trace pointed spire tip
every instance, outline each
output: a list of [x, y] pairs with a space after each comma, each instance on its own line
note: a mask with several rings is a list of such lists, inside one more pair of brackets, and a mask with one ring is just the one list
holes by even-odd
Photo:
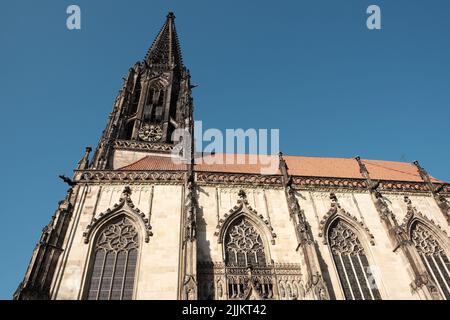
[[144, 62], [147, 68], [153, 65], [169, 69], [174, 67], [179, 69], [183, 68], [182, 57], [174, 21], [175, 17], [173, 12], [169, 12], [166, 20], [163, 26], [160, 30], [156, 38], [153, 42], [145, 57]]

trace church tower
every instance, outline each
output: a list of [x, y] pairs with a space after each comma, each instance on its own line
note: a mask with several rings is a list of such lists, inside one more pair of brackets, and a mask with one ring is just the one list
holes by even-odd
[[117, 96], [112, 113], [95, 152], [91, 167], [97, 169], [114, 169], [128, 164], [130, 159], [134, 160], [146, 153], [153, 153], [161, 155], [167, 155], [171, 153], [176, 143], [173, 138], [174, 129], [189, 128], [192, 109], [190, 78], [189, 72], [183, 65], [182, 56], [174, 21], [175, 15], [171, 12], [167, 15], [167, 19], [147, 53], [144, 60], [135, 64], [129, 71], [122, 88]]
[[[167, 298], [179, 298], [187, 291], [192, 298], [196, 280], [192, 267], [195, 254], [192, 246], [196, 211], [193, 186], [193, 107], [189, 71], [184, 67], [173, 14], [169, 12], [165, 22], [148, 51], [144, 59], [130, 68], [116, 99], [97, 147], [90, 161], [90, 146], [78, 164], [72, 179], [60, 176], [70, 186], [65, 199], [61, 201], [50, 223], [46, 226], [36, 247], [24, 279], [14, 294], [14, 299], [130, 299], [140, 297], [135, 288], [138, 275], [136, 264], [146, 259], [161, 260], [164, 268], [171, 269], [168, 276], [171, 283]], [[153, 201], [168, 202], [175, 199], [174, 204], [165, 206], [167, 210], [175, 210], [171, 217], [162, 216], [161, 225], [173, 228], [168, 236], [161, 235], [160, 244], [171, 241], [173, 249], [166, 261], [159, 254], [168, 249], [163, 246], [150, 256], [136, 254], [153, 236], [151, 221]], [[146, 187], [129, 186], [132, 179], [126, 166], [136, 161], [148, 158], [154, 160], [155, 164], [163, 164], [162, 169], [135, 180], [151, 184]], [[71, 266], [71, 252], [80, 250], [79, 243], [70, 241], [81, 235], [85, 244], [95, 241], [94, 248], [84, 248], [94, 252], [86, 252], [74, 259], [75, 264]], [[84, 272], [77, 265], [84, 257], [88, 257], [88, 266]], [[106, 195], [110, 198], [105, 212], [99, 212]], [[155, 283], [162, 274], [147, 268], [154, 276]], [[77, 276], [72, 279], [68, 270], [76, 270]], [[177, 168], [175, 173], [166, 172], [167, 167]], [[94, 273], [99, 268], [98, 263], [103, 264], [100, 275]], [[105, 275], [113, 267], [115, 275]], [[154, 287], [153, 299], [160, 290]], [[182, 134], [174, 135], [176, 129], [181, 129]], [[107, 186], [101, 182], [105, 177], [108, 181]], [[92, 274], [82, 278], [85, 271]], [[141, 209], [144, 203], [148, 213]], [[161, 187], [152, 183], [160, 181]], [[126, 245], [116, 243], [125, 240]], [[105, 287], [106, 279], [111, 283]], [[171, 161], [175, 158], [179, 159], [176, 163]], [[91, 211], [89, 219], [86, 210]], [[135, 224], [140, 225], [140, 233]], [[97, 224], [100, 228], [93, 232]], [[118, 269], [122, 274], [117, 277]], [[188, 285], [193, 288], [185, 290]]]

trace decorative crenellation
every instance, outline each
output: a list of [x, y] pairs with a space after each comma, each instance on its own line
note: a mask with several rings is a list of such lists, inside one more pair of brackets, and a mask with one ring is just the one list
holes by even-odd
[[133, 203], [131, 199], [131, 188], [127, 186], [124, 190], [118, 204], [114, 204], [113, 209], [109, 208], [105, 211], [101, 213], [96, 217], [93, 217], [91, 221], [83, 234], [84, 241], [87, 245], [94, 229], [106, 218], [120, 211], [124, 211], [132, 213], [141, 220], [145, 227], [146, 231], [144, 239], [148, 244], [149, 238], [153, 235], [152, 231], [152, 227], [149, 220], [141, 210], [136, 207]]
[[319, 226], [319, 237], [324, 237], [324, 244], [327, 244], [328, 242], [324, 234], [328, 225], [336, 218], [342, 218], [347, 221], [350, 221], [358, 225], [366, 234], [369, 239], [371, 245], [375, 245], [374, 237], [367, 226], [361, 221], [360, 221], [354, 216], [342, 208], [338, 201], [337, 197], [334, 193], [330, 193], [331, 206], [328, 212], [324, 216], [321, 220]]
[[220, 236], [223, 232], [224, 227], [224, 223], [232, 216], [242, 213], [246, 214], [257, 219], [264, 225], [269, 229], [271, 237], [271, 243], [275, 245], [275, 239], [277, 236], [269, 220], [264, 218], [263, 214], [258, 214], [256, 210], [255, 210], [249, 205], [245, 191], [241, 189], [238, 194], [239, 198], [236, 205], [231, 209], [230, 208], [229, 212], [224, 214], [223, 218], [219, 219], [218, 225], [216, 227], [216, 232], [213, 234], [218, 237], [218, 242], [221, 243], [224, 238]]

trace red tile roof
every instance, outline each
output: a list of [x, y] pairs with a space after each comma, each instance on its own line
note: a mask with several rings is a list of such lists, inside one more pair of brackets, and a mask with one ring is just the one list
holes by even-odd
[[[278, 156], [261, 156], [253, 158], [251, 155], [216, 154], [197, 159], [196, 171], [209, 172], [241, 173], [256, 174], [280, 174], [278, 167]], [[336, 158], [293, 156], [284, 156], [288, 166], [290, 174], [296, 176], [328, 177], [343, 178], [362, 178], [358, 165], [355, 159], [351, 158]], [[422, 180], [415, 166], [411, 163], [376, 160], [362, 160], [369, 172], [372, 179], [399, 181], [421, 182]], [[129, 171], [138, 170], [186, 170], [186, 164], [180, 163], [175, 163], [170, 157], [156, 156], [147, 156], [137, 161], [120, 169]], [[271, 172], [261, 172], [269, 168], [270, 161], [273, 161], [275, 171]], [[432, 182], [442, 182], [442, 181], [432, 178]]]
[[177, 163], [173, 161], [171, 157], [155, 156], [147, 156], [133, 163], [118, 169], [118, 170], [135, 171], [139, 171], [143, 170], [154, 171], [160, 170], [169, 171], [176, 170], [174, 171], [181, 170], [186, 170], [187, 168], [185, 164], [181, 163]]

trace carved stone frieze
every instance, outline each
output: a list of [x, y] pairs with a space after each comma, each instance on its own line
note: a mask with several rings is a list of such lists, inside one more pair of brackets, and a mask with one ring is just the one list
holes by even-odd
[[196, 174], [198, 183], [228, 184], [239, 185], [245, 184], [258, 185], [276, 185], [281, 186], [281, 177], [279, 176], [260, 175], [254, 174], [244, 174], [224, 173], [202, 172], [197, 172]]
[[175, 182], [184, 183], [186, 171], [121, 171], [91, 170], [82, 171], [79, 181], [84, 183], [91, 182], [131, 182], [136, 181], [161, 182]]
[[115, 149], [126, 150], [143, 151], [141, 150], [148, 151], [155, 151], [168, 152], [173, 150], [174, 146], [174, 145], [170, 144], [150, 142], [139, 141], [127, 140], [115, 140], [114, 143], [114, 147]]

